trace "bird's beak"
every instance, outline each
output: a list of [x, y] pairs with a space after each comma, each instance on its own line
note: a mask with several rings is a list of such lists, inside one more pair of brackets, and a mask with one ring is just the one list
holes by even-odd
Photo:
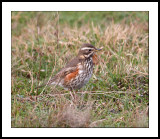
[[104, 48], [102, 47], [100, 48], [96, 48], [95, 52], [96, 50], [96, 52], [102, 50]]

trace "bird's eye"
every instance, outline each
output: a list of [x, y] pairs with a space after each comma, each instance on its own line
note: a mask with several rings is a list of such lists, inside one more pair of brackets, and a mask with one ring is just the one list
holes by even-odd
[[91, 49], [89, 49], [89, 52], [91, 52]]

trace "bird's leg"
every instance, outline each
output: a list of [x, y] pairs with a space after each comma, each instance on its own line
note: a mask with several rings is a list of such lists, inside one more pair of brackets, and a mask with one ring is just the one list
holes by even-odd
[[[77, 104], [77, 98], [75, 90], [73, 89], [74, 88], [70, 89], [70, 94], [72, 98], [72, 101], [75, 103], [73, 104]], [[73, 93], [72, 94], [72, 92], [73, 92]]]
[[73, 90], [73, 95], [76, 100], [76, 94], [74, 88]]
[[74, 100], [74, 96], [72, 95], [72, 91], [70, 91], [70, 94], [72, 98], [72, 100]]
[[78, 90], [75, 90], [73, 91], [75, 100], [75, 104], [78, 105], [81, 103], [81, 98], [78, 94], [78, 92], [77, 94]]

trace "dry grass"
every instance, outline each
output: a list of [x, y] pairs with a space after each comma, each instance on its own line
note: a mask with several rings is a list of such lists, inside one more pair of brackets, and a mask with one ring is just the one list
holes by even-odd
[[[103, 28], [97, 23], [93, 22], [89, 22], [79, 27], [66, 24], [60, 24], [59, 21], [61, 14], [55, 14], [55, 16], [50, 16], [46, 13], [39, 13], [25, 22], [25, 26], [20, 28], [19, 18], [20, 20], [22, 13], [20, 12], [12, 15], [12, 82], [12, 110], [11, 114], [12, 120], [12, 127], [148, 127], [148, 115], [145, 114], [149, 103], [148, 80], [148, 22], [140, 22], [136, 20], [127, 24], [123, 21], [116, 23], [112, 20], [111, 22], [103, 22]], [[44, 88], [37, 90], [33, 88], [46, 81], [55, 74], [72, 58], [77, 54], [82, 43], [90, 43], [98, 47], [104, 47], [103, 51], [99, 53], [99, 64], [94, 69], [94, 75], [86, 87], [85, 87], [76, 94], [77, 99], [75, 103], [73, 102], [69, 93], [58, 87], [54, 88]], [[19, 34], [16, 34], [15, 30], [19, 29]], [[84, 17], [82, 16], [78, 21], [83, 20]]]

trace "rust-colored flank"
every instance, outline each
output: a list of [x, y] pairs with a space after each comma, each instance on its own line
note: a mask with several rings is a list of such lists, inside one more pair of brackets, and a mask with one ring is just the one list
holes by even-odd
[[65, 82], [69, 82], [70, 80], [75, 78], [78, 74], [78, 70], [79, 72], [78, 67], [74, 72], [70, 73], [67, 75], [66, 76], [64, 80]]

